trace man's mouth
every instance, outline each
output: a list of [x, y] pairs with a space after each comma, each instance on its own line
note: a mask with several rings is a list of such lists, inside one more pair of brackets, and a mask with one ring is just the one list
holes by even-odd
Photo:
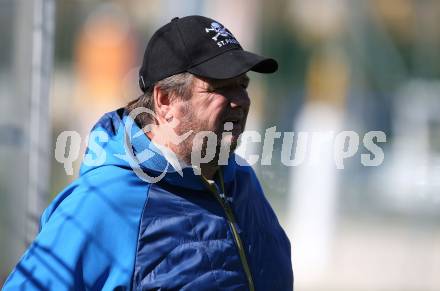
[[242, 118], [228, 118], [226, 119], [225, 119], [223, 124], [232, 123], [233, 127], [233, 129], [238, 129], [240, 128], [241, 130], [242, 122]]

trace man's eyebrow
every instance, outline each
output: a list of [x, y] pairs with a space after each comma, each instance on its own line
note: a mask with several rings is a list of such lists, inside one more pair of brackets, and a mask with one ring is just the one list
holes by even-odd
[[244, 83], [244, 84], [248, 85], [250, 81], [250, 80], [248, 76], [244, 74], [236, 78], [227, 80], [218, 80], [212, 79], [208, 84], [208, 88], [211, 89], [215, 89], [220, 88], [234, 84], [234, 85], [237, 84], [239, 85]]

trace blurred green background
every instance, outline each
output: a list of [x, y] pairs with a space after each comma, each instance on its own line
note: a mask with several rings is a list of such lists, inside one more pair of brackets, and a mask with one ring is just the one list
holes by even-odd
[[[175, 16], [198, 14], [214, 18], [230, 29], [245, 49], [276, 58], [281, 66], [276, 74], [265, 76], [250, 73], [251, 82], [249, 90], [252, 102], [248, 128], [262, 131], [274, 125], [280, 132], [353, 130], [359, 134], [361, 144], [357, 153], [344, 161], [344, 169], [338, 169], [327, 157], [333, 143], [320, 144], [321, 156], [318, 165], [287, 167], [281, 162], [282, 138], [275, 140], [271, 165], [258, 162], [254, 167], [269, 199], [291, 240], [296, 290], [440, 290], [440, 0], [390, 0], [222, 0], [201, 1], [151, 0], [100, 1], [96, 0], [0, 0], [0, 283], [5, 279], [37, 231], [39, 215], [55, 195], [76, 177], [86, 143], [87, 133], [102, 114], [120, 107], [141, 94], [137, 86], [137, 72], [146, 43], [153, 32]], [[55, 158], [54, 152], [57, 136], [66, 129], [80, 132], [82, 142], [72, 177]], [[384, 152], [384, 162], [374, 168], [361, 165], [361, 153], [369, 153], [362, 145], [362, 138], [367, 131], [383, 131], [388, 139], [380, 145]]]

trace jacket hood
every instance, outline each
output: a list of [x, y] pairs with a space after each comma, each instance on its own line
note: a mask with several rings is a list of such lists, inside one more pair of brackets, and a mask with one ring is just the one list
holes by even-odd
[[[131, 170], [142, 180], [148, 183], [155, 183], [163, 180], [170, 184], [182, 187], [200, 190], [205, 188], [200, 175], [195, 174], [195, 170], [192, 166], [184, 165], [178, 161], [172, 152], [163, 147], [157, 145], [149, 139], [128, 114], [124, 107], [115, 111], [107, 113], [95, 124], [90, 133], [88, 144], [80, 170], [80, 176], [104, 166], [114, 166]], [[231, 182], [234, 178], [237, 165], [235, 158], [237, 156], [233, 153], [229, 158], [227, 165], [221, 167], [225, 183]]]

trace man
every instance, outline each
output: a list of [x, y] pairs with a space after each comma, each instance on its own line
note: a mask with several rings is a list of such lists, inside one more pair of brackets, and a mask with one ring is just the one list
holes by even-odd
[[[239, 136], [244, 129], [250, 103], [246, 90], [249, 80], [245, 73], [250, 70], [265, 73], [277, 71], [276, 61], [244, 51], [229, 30], [214, 20], [199, 15], [174, 19], [156, 32], [148, 43], [140, 73], [140, 85], [144, 94], [125, 108], [106, 114], [93, 128], [89, 145], [79, 178], [58, 195], [42, 215], [40, 232], [6, 282], [4, 289], [97, 290], [293, 290], [293, 281], [289, 242], [266, 198], [251, 167], [243, 165], [233, 153]], [[103, 158], [104, 163], [89, 163]]]

